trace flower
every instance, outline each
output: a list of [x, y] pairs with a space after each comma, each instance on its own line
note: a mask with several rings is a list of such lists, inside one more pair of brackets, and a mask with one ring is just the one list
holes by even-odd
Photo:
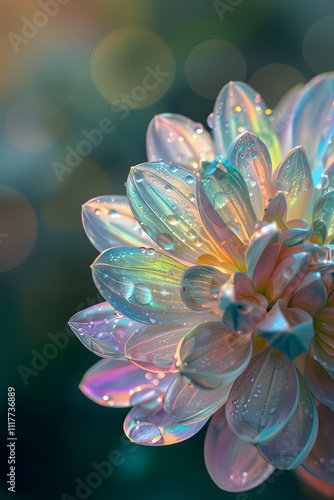
[[84, 227], [90, 240], [101, 253], [92, 266], [95, 284], [106, 301], [76, 314], [70, 321], [70, 326], [87, 348], [103, 358], [86, 373], [81, 384], [81, 391], [99, 404], [118, 407], [133, 406], [125, 420], [125, 433], [134, 442], [147, 445], [167, 445], [189, 438], [202, 428], [213, 414], [205, 439], [205, 461], [209, 473], [219, 488], [234, 492], [247, 490], [263, 482], [276, 469], [292, 469], [301, 464], [312, 475], [323, 481], [334, 483], [334, 441], [328, 438], [334, 431], [334, 281], [334, 153], [332, 139], [334, 128], [334, 75], [324, 74], [315, 78], [302, 89], [291, 90], [274, 115], [265, 105], [260, 95], [243, 83], [230, 83], [221, 90], [208, 122], [213, 128], [214, 142], [203, 126], [179, 115], [158, 115], [149, 124], [147, 136], [148, 162], [132, 167], [127, 182], [127, 196], [103, 196], [90, 201], [83, 206]]

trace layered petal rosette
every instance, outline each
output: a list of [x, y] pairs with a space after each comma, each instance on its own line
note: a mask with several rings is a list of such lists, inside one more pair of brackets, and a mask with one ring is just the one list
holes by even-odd
[[83, 223], [89, 239], [100, 252], [92, 267], [94, 283], [106, 301], [76, 314], [70, 321], [70, 326], [85, 346], [103, 359], [86, 372], [80, 387], [84, 394], [101, 405], [115, 407], [133, 406], [124, 422], [125, 433], [133, 442], [153, 446], [177, 443], [192, 436], [203, 427], [212, 415], [205, 442], [205, 461], [209, 474], [220, 488], [233, 492], [251, 489], [265, 480], [276, 469], [293, 469], [300, 465], [319, 480], [334, 483], [334, 450], [331, 437], [334, 431], [334, 323], [334, 120], [334, 75], [324, 73], [290, 95], [288, 105], [283, 102], [275, 113], [268, 109], [259, 94], [244, 83], [230, 83], [221, 90], [208, 121], [213, 137], [202, 125], [180, 115], [157, 115], [149, 125], [147, 135], [148, 162], [132, 167], [126, 184], [127, 196], [101, 196], [86, 203], [83, 208]]

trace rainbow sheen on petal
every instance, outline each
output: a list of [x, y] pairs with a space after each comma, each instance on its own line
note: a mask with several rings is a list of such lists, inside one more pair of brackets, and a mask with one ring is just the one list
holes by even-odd
[[193, 266], [186, 270], [182, 278], [181, 289], [181, 295], [184, 302], [188, 307], [196, 311], [201, 311], [204, 309], [214, 309], [217, 298], [221, 287], [227, 280], [229, 276], [213, 266]]
[[283, 428], [291, 418], [297, 407], [299, 395], [299, 384], [294, 364], [281, 353], [274, 348], [269, 348], [253, 358], [247, 368], [234, 383], [226, 404], [226, 418], [231, 428], [241, 440], [254, 444], [261, 444], [266, 443], [275, 437]]
[[163, 446], [178, 443], [190, 438], [198, 432], [207, 422], [207, 418], [196, 423], [185, 425], [176, 421], [171, 419], [166, 413], [164, 409], [163, 398], [159, 398], [160, 402], [152, 408], [137, 406], [130, 410], [124, 422], [124, 429], [125, 433], [130, 440], [138, 444], [150, 446]]
[[233, 492], [233, 493], [245, 491], [254, 488], [266, 480], [274, 471], [274, 467], [261, 457], [256, 447], [239, 439], [229, 426], [226, 420], [224, 406], [217, 411], [210, 422], [206, 435], [204, 449], [205, 463], [208, 471], [211, 477], [218, 487], [225, 491]]
[[92, 366], [85, 374], [80, 384], [81, 391], [89, 398], [95, 402], [103, 406], [114, 407], [126, 407], [145, 403], [151, 401], [164, 394], [167, 388], [175, 376], [174, 374], [152, 373], [142, 370], [128, 361], [109, 359], [104, 359]]
[[329, 374], [325, 369], [315, 358], [311, 351], [310, 354], [306, 359], [304, 369], [304, 375], [310, 389], [319, 402], [329, 407], [334, 412], [334, 381]]
[[196, 123], [184, 116], [177, 114], [164, 113], [155, 116], [151, 121], [148, 127], [146, 140], [147, 152], [147, 157], [150, 162], [157, 160], [162, 159], [166, 162], [172, 162], [188, 169], [192, 172], [196, 172], [198, 168], [200, 160], [211, 159], [214, 155], [214, 148], [213, 141], [210, 135], [200, 123]]
[[326, 224], [327, 236], [326, 240], [331, 241], [334, 237], [334, 190], [330, 190], [321, 196], [316, 203], [313, 210], [313, 224], [320, 220]]

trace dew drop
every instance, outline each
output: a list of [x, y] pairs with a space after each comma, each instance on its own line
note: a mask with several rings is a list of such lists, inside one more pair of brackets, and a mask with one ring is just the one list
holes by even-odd
[[139, 284], [137, 284], [134, 289], [134, 298], [141, 304], [145, 305], [150, 303], [152, 299], [152, 293], [150, 289], [150, 288], [145, 285]]
[[160, 246], [164, 249], [167, 250], [171, 250], [174, 246], [174, 242], [173, 238], [170, 234], [166, 233], [160, 233], [157, 237], [157, 241]]
[[96, 215], [100, 215], [101, 214], [101, 210], [97, 208], [97, 209], [94, 210], [94, 212]]
[[129, 299], [133, 294], [135, 286], [133, 281], [129, 278], [126, 276], [122, 276], [119, 285], [120, 291], [124, 298]]
[[180, 221], [175, 215], [171, 215], [167, 217], [167, 220], [168, 224], [173, 225], [177, 225]]
[[149, 443], [154, 444], [160, 441], [163, 437], [162, 433], [159, 427], [149, 423], [143, 422], [139, 422], [134, 426], [130, 429], [129, 434], [130, 439], [138, 443]]
[[192, 176], [188, 176], [185, 178], [185, 182], [188, 184], [193, 184], [194, 182], [194, 177]]

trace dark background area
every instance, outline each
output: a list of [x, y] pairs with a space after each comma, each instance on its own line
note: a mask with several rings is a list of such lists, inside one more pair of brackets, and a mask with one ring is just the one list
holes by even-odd
[[[156, 113], [177, 112], [205, 124], [218, 90], [232, 78], [248, 82], [261, 92], [269, 107], [273, 107], [289, 87], [307, 81], [319, 72], [334, 70], [334, 4], [328, 0], [229, 0], [218, 2], [199, 0], [140, 1], [80, 0], [59, 1], [47, 17], [38, 15], [43, 1], [21, 0], [7, 2], [1, 1], [1, 31], [0, 46], [1, 68], [0, 97], [0, 192], [1, 372], [1, 473], [0, 498], [10, 498], [6, 485], [7, 463], [7, 386], [16, 389], [17, 471], [16, 499], [59, 499], [66, 493], [74, 499], [78, 477], [85, 483], [94, 469], [92, 463], [105, 461], [114, 450], [120, 451], [121, 461], [101, 484], [81, 498], [104, 499], [230, 499], [244, 500], [262, 498], [300, 500], [307, 494], [293, 472], [280, 473], [260, 488], [238, 495], [223, 492], [212, 482], [205, 469], [203, 455], [204, 430], [190, 440], [175, 446], [162, 448], [137, 447], [122, 440], [122, 423], [127, 411], [100, 407], [83, 396], [77, 387], [85, 371], [99, 360], [66, 330], [67, 321], [75, 312], [99, 301], [89, 268], [97, 253], [83, 233], [80, 213], [82, 203], [97, 195], [125, 192], [124, 184], [130, 166], [146, 160], [145, 139], [147, 124]], [[109, 106], [121, 88], [132, 88], [141, 82], [140, 70], [153, 62], [149, 59], [155, 50], [166, 63], [169, 76], [151, 103], [144, 99], [126, 118]], [[76, 149], [83, 137], [82, 130], [94, 130], [103, 118], [111, 119], [116, 126], [78, 165], [57, 176], [54, 162], [64, 163], [68, 147]], [[139, 48], [135, 59], [124, 60], [124, 47], [114, 37], [114, 31], [128, 28]], [[145, 46], [143, 31], [137, 28], [151, 29], [156, 44]], [[100, 58], [101, 41], [107, 34], [107, 50]], [[57, 347], [54, 338], [59, 332], [65, 345]], [[34, 21], [42, 27], [28, 27], [26, 19]], [[118, 63], [123, 74], [117, 73]]]

